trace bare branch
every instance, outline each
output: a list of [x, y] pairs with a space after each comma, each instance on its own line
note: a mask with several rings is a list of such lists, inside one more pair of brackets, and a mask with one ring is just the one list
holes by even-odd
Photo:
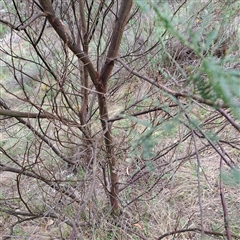
[[199, 102], [199, 103], [203, 103], [209, 106], [215, 107], [218, 108], [228, 108], [229, 106], [225, 104], [221, 104], [210, 101], [211, 100], [204, 99], [196, 95], [191, 94], [185, 91], [183, 92], [178, 92], [170, 89], [157, 82], [157, 81], [148, 77], [142, 75], [138, 72], [129, 67], [126, 63], [119, 58], [116, 58], [115, 60], [121, 63], [126, 70], [127, 70], [134, 75], [146, 81], [171, 95], [177, 97], [191, 98]]
[[22, 174], [26, 176], [40, 180], [49, 186], [57, 191], [58, 191], [65, 194], [66, 195], [77, 202], [80, 202], [80, 200], [75, 196], [74, 191], [70, 191], [69, 188], [69, 187], [60, 186], [57, 182], [51, 181], [45, 178], [41, 175], [37, 175], [37, 174], [23, 169], [15, 168], [7, 166], [1, 163], [0, 164], [0, 171], [6, 171], [15, 173]]
[[[167, 233], [163, 235], [156, 239], [159, 240], [160, 240], [168, 236], [177, 234], [187, 232], [200, 232], [203, 230], [199, 228], [188, 228], [190, 229], [185, 229], [177, 230], [170, 232]], [[212, 231], [208, 231], [206, 230], [203, 232], [207, 235], [222, 236], [226, 236], [226, 234], [224, 233], [220, 233]], [[238, 238], [239, 237], [235, 235], [234, 237]]]
[[42, 12], [39, 12], [35, 14], [30, 18], [31, 19], [24, 24], [25, 25], [19, 26], [17, 27], [12, 24], [9, 22], [5, 20], [1, 19], [0, 18], [0, 22], [8, 26], [13, 29], [17, 30], [18, 31], [26, 29], [26, 28], [38, 18], [43, 16], [47, 16], [46, 13]]
[[[73, 162], [68, 158], [67, 158], [57, 150], [57, 148], [53, 145], [49, 139], [48, 139], [34, 128], [30, 123], [24, 120], [20, 117], [16, 116], [14, 116], [18, 121], [24, 125], [29, 129], [37, 136], [45, 142], [59, 157], [68, 163], [72, 165], [76, 164]], [[6, 110], [11, 111], [7, 105], [0, 99], [0, 105], [4, 107]], [[1, 110], [3, 110], [2, 108]]]
[[16, 29], [16, 27], [12, 24], [11, 23], [0, 18], [0, 22], [8, 26], [13, 29]]
[[100, 81], [102, 82], [104, 89], [107, 87], [107, 81], [108, 81], [114, 65], [114, 60], [117, 56], [120, 46], [122, 38], [126, 23], [127, 23], [130, 11], [132, 7], [133, 1], [134, 0], [122, 0], [119, 15], [116, 20], [114, 28], [112, 32], [111, 42], [109, 47], [106, 61], [101, 71], [100, 76]]
[[49, 22], [63, 41], [71, 50], [86, 66], [89, 72], [90, 77], [96, 87], [98, 85], [97, 76], [97, 74], [91, 61], [87, 54], [83, 51], [80, 48], [74, 41], [67, 32], [67, 31], [63, 22], [56, 17], [52, 6], [51, 0], [46, 0], [48, 1], [43, 0], [39, 0], [39, 2], [47, 15]]
[[57, 117], [49, 113], [35, 113], [23, 112], [10, 110], [2, 109], [0, 107], [0, 115], [4, 116], [13, 117], [31, 118], [43, 118], [54, 119], [58, 119]]
[[[223, 184], [222, 177], [221, 175], [223, 168], [222, 169], [223, 161], [222, 156], [220, 159], [220, 181], [219, 186], [220, 184], [219, 188], [222, 207], [223, 211], [224, 219], [224, 225], [226, 233], [227, 239], [230, 240], [232, 239], [231, 233], [229, 225], [229, 217], [227, 209], [226, 201], [225, 200]], [[224, 152], [222, 148], [221, 148], [223, 152], [224, 155]]]
[[221, 116], [224, 116], [233, 127], [239, 131], [240, 131], [240, 127], [232, 118], [229, 114], [222, 109], [221, 108], [217, 110], [223, 115]]
[[14, 29], [19, 30], [23, 30], [25, 29], [38, 18], [43, 16], [47, 16], [47, 14], [43, 12], [37, 12], [39, 13], [35, 13], [30, 19], [30, 20], [23, 25], [16, 28]]

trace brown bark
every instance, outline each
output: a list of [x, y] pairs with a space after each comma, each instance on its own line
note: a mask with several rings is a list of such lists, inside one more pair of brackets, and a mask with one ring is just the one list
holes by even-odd
[[[88, 44], [87, 27], [84, 10], [84, 2], [83, 0], [79, 0], [80, 12], [80, 16], [78, 30], [78, 38], [77, 42], [79, 47], [82, 41], [82, 46], [84, 53], [88, 55]], [[83, 65], [82, 66], [81, 59], [79, 59], [79, 67], [83, 69], [82, 74], [81, 84], [85, 87], [83, 88], [82, 88], [81, 92], [83, 96], [83, 99], [80, 111], [80, 113], [82, 116], [83, 120], [83, 124], [86, 124], [87, 115], [88, 99], [88, 78], [89, 76], [87, 66]]]
[[113, 139], [112, 140], [111, 127], [107, 124], [108, 116], [108, 111], [107, 104], [105, 96], [107, 89], [107, 84], [114, 66], [114, 60], [117, 56], [120, 46], [123, 34], [129, 15], [133, 2], [133, 0], [122, 0], [120, 10], [114, 26], [111, 38], [111, 42], [108, 51], [107, 58], [103, 67], [99, 75], [95, 70], [93, 65], [85, 51], [82, 51], [78, 44], [73, 41], [67, 32], [63, 23], [56, 17], [51, 4], [51, 0], [39, 0], [40, 3], [50, 23], [55, 30], [61, 38], [78, 58], [82, 61], [86, 68], [90, 76], [92, 81], [96, 88], [99, 93], [98, 96], [98, 102], [101, 121], [102, 126], [103, 130], [107, 156], [108, 163], [110, 171], [110, 179], [111, 183], [110, 196], [110, 201], [112, 209], [112, 215], [117, 216], [120, 212], [119, 208], [118, 193], [119, 195], [118, 179], [117, 168], [117, 164], [114, 152]]
[[[134, 0], [122, 0], [122, 2], [117, 20], [116, 20], [114, 28], [112, 33], [110, 46], [109, 47], [107, 57], [105, 64], [102, 69], [100, 74], [100, 78], [104, 87], [107, 88], [107, 83], [109, 79], [114, 66], [114, 58], [116, 58], [119, 51], [124, 30], [129, 17], [129, 14], [132, 7], [133, 1]], [[106, 88], [105, 91], [107, 90]]]
[[74, 41], [70, 36], [67, 31], [67, 30], [61, 20], [60, 20], [56, 17], [54, 12], [52, 6], [51, 0], [38, 0], [41, 5], [46, 15], [49, 22], [63, 41], [64, 41], [73, 53], [84, 63], [88, 70], [90, 76], [95, 86], [96, 84], [97, 86], [96, 78], [97, 80], [97, 75], [95, 71], [94, 67], [88, 56]]
[[[106, 61], [101, 71], [99, 79], [99, 85], [97, 86], [97, 90], [103, 93], [107, 92], [107, 84], [114, 66], [114, 58], [116, 58], [119, 50], [125, 26], [128, 20], [129, 15], [133, 2], [132, 0], [123, 0], [120, 9], [119, 15], [116, 21], [111, 38], [111, 42], [109, 48]], [[102, 127], [105, 132], [105, 144], [106, 146], [108, 163], [110, 171], [111, 188], [110, 191], [110, 199], [112, 210], [112, 215], [115, 216], [119, 215], [120, 211], [119, 206], [118, 196], [119, 192], [118, 179], [117, 167], [117, 163], [114, 152], [114, 145], [111, 132], [111, 127], [107, 124], [108, 116], [108, 112], [106, 99], [104, 94], [98, 94], [99, 109], [101, 118]]]
[[[85, 86], [81, 89], [82, 97], [83, 95], [81, 106], [79, 113], [81, 124], [85, 127], [83, 127], [85, 131], [87, 134], [87, 138], [82, 140], [84, 143], [86, 147], [86, 156], [85, 158], [86, 164], [89, 164], [91, 160], [91, 147], [92, 143], [91, 136], [91, 130], [89, 126], [87, 124], [88, 108], [89, 98], [89, 93], [88, 89], [89, 85], [89, 75], [87, 66], [86, 66], [82, 63], [81, 59], [78, 59], [79, 65], [80, 70], [81, 68], [81, 80], [80, 82], [82, 86]], [[89, 44], [88, 43], [87, 25], [84, 10], [84, 0], [79, 0], [80, 16], [78, 26], [78, 33], [77, 42], [78, 46], [82, 46], [84, 53], [88, 55]]]

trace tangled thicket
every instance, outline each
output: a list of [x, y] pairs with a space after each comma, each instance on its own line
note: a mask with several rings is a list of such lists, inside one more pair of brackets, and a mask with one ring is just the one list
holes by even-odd
[[5, 1], [0, 2], [2, 9], [0, 19], [1, 34], [0, 55], [1, 70], [0, 74], [1, 96], [0, 102], [1, 128], [0, 194], [1, 226], [0, 231], [5, 240], [11, 237], [74, 239], [162, 239], [171, 236], [180, 239], [199, 239], [199, 236], [215, 239], [226, 236], [230, 239], [239, 238], [239, 153], [240, 147], [239, 136], [239, 101], [240, 97], [239, 50], [239, 2], [235, 1], [228, 5], [223, 1], [173, 1], [163, 2], [119, 0], [115, 1], [92, 1], [88, 0], [68, 1]]

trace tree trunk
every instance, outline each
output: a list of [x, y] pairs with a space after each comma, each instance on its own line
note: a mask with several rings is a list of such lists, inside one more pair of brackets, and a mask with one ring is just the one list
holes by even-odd
[[[92, 81], [95, 86], [98, 92], [98, 101], [100, 116], [102, 127], [104, 134], [104, 138], [107, 155], [107, 159], [109, 167], [110, 173], [110, 185], [111, 183], [110, 194], [111, 212], [114, 217], [120, 214], [119, 206], [118, 193], [119, 195], [118, 181], [117, 164], [114, 152], [114, 145], [111, 132], [111, 128], [108, 124], [108, 112], [107, 103], [105, 97], [105, 93], [107, 92], [107, 88], [108, 82], [114, 66], [114, 61], [117, 56], [120, 46], [124, 30], [129, 17], [129, 14], [133, 4], [133, 0], [122, 0], [121, 5], [118, 16], [117, 16], [112, 33], [110, 46], [109, 47], [107, 57], [104, 65], [99, 75], [95, 70], [92, 63], [84, 49], [82, 51], [81, 49], [68, 34], [63, 23], [57, 18], [53, 10], [51, 0], [39, 0], [40, 3], [50, 23], [61, 38], [78, 58], [82, 61], [90, 76]], [[85, 104], [83, 104], [81, 113], [83, 117], [85, 114]]]
[[104, 133], [105, 131], [104, 137], [107, 154], [107, 158], [110, 172], [110, 180], [111, 184], [110, 195], [110, 201], [112, 209], [111, 213], [114, 217], [120, 214], [118, 195], [119, 195], [118, 177], [117, 168], [117, 163], [114, 152], [114, 145], [111, 132], [111, 126], [107, 123], [108, 118], [108, 114], [107, 103], [105, 98], [105, 94], [107, 91], [107, 85], [114, 66], [114, 60], [117, 56], [120, 46], [124, 30], [129, 17], [129, 14], [134, 0], [122, 0], [122, 1], [118, 17], [117, 17], [113, 31], [112, 30], [111, 42], [109, 47], [106, 61], [101, 71], [98, 82], [97, 90], [103, 94], [98, 94], [98, 98], [99, 108], [102, 126]]

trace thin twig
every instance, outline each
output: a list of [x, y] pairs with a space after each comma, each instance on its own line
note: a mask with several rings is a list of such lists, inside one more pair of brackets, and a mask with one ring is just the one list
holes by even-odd
[[96, 183], [97, 165], [97, 147], [98, 143], [102, 138], [108, 130], [108, 124], [106, 120], [105, 119], [106, 127], [106, 128], [96, 140], [94, 144], [92, 149], [93, 151], [92, 163], [93, 161], [92, 171], [93, 169], [92, 175], [93, 181], [85, 199], [83, 203], [80, 205], [74, 220], [72, 231], [70, 236], [70, 240], [74, 240], [76, 238], [77, 228], [77, 222], [78, 222], [82, 212], [87, 204], [91, 198], [94, 192]]
[[[165, 234], [164, 234], [155, 240], [160, 240], [171, 235], [174, 235], [179, 233], [190, 232], [200, 232], [203, 230], [199, 228], [190, 228], [188, 229], [183, 229], [170, 232], [169, 232]], [[205, 229], [204, 233], [208, 235], [221, 236], [226, 236], [226, 234], [225, 233], [221, 233], [210, 231], [206, 231]], [[232, 236], [237, 238], [236, 239], [240, 236], [234, 235]]]
[[222, 109], [220, 107], [218, 110], [222, 115], [223, 116], [227, 119], [230, 124], [239, 131], [240, 131], [240, 126], [230, 117], [232, 116], [228, 116], [230, 115]]
[[35, 14], [29, 19], [31, 20], [27, 21], [24, 25], [14, 28], [17, 30], [23, 30], [25, 29], [38, 18], [43, 16], [47, 16], [47, 14], [43, 12], [39, 12]]
[[127, 70], [134, 75], [148, 82], [158, 88], [171, 95], [175, 97], [178, 97], [191, 98], [199, 102], [199, 103], [203, 103], [210, 106], [218, 108], [228, 108], [229, 106], [225, 104], [216, 103], [212, 101], [205, 99], [202, 98], [198, 96], [185, 91], [181, 92], [175, 91], [170, 89], [165, 86], [161, 85], [160, 83], [155, 80], [148, 77], [142, 75], [138, 72], [131, 68], [123, 61], [119, 58], [116, 58], [115, 60], [121, 63], [126, 70]]
[[201, 238], [205, 237], [204, 236], [204, 232], [203, 215], [202, 203], [201, 192], [201, 188], [200, 175], [201, 165], [200, 158], [198, 150], [196, 141], [195, 134], [193, 130], [191, 130], [194, 144], [195, 152], [196, 150], [197, 166], [197, 171], [198, 187], [198, 202], [200, 211], [201, 225]]
[[[222, 170], [223, 160], [221, 156], [220, 158], [220, 185], [219, 187], [221, 200], [223, 212], [224, 218], [224, 225], [226, 233], [227, 239], [230, 240], [232, 239], [231, 232], [229, 226], [228, 217], [228, 213], [225, 199], [224, 194], [224, 192], [222, 178], [221, 173], [222, 175]], [[224, 155], [224, 150], [223, 153]]]
[[43, 12], [39, 12], [39, 13], [34, 14], [30, 19], [28, 22], [21, 26], [21, 25], [17, 27], [12, 24], [9, 22], [5, 20], [1, 19], [0, 18], [0, 22], [8, 26], [13, 29], [14, 29], [18, 31], [26, 29], [28, 26], [38, 18], [42, 16], [46, 16], [48, 15]]
[[5, 171], [20, 174], [36, 179], [37, 179], [43, 182], [55, 190], [59, 192], [64, 194], [72, 199], [77, 202], [80, 203], [80, 202], [79, 198], [75, 195], [73, 191], [69, 190], [66, 186], [60, 186], [57, 181], [52, 181], [45, 178], [33, 172], [28, 171], [23, 169], [11, 167], [5, 165], [1, 163], [0, 164], [0, 171]]

